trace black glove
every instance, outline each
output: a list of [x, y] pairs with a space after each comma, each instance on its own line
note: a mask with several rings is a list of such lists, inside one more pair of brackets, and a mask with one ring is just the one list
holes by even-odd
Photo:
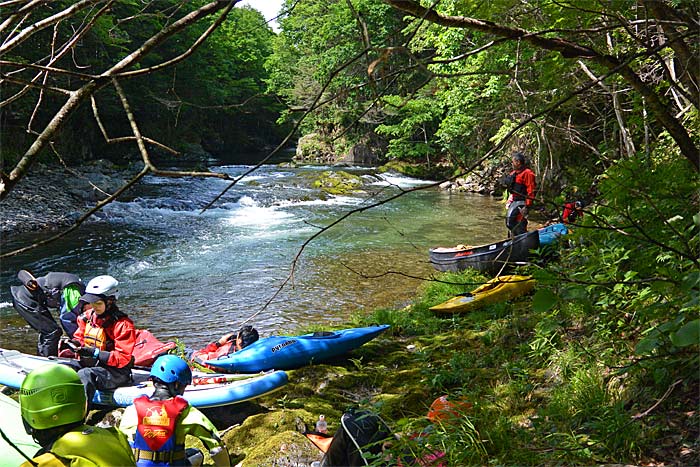
[[81, 348], [81, 344], [78, 340], [74, 339], [70, 339], [70, 340], [65, 341], [65, 344], [71, 351], [76, 352]]
[[94, 359], [96, 358], [95, 354], [97, 349], [95, 347], [87, 346], [83, 346], [85, 347], [80, 347], [77, 351], [78, 354], [81, 359], [85, 358], [89, 358]]

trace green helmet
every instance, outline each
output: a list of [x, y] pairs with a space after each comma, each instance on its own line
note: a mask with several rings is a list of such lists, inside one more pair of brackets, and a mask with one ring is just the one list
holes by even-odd
[[48, 364], [37, 368], [27, 375], [21, 385], [19, 399], [22, 418], [32, 428], [40, 430], [82, 421], [87, 414], [87, 405], [85, 389], [79, 377], [75, 371], [66, 366], [58, 364]]

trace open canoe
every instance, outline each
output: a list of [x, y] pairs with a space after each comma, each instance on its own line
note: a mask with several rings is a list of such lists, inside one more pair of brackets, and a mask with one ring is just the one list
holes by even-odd
[[390, 325], [379, 325], [367, 327], [333, 331], [325, 331], [296, 336], [273, 336], [260, 339], [242, 350], [214, 360], [207, 360], [206, 364], [221, 371], [246, 372], [257, 372], [273, 368], [286, 370], [297, 368], [339, 356], [359, 347], [374, 338], [387, 329]]
[[[41, 448], [25, 430], [22, 421], [19, 403], [5, 394], [0, 393], [0, 429], [13, 445], [31, 459]], [[0, 437], [0, 452], [2, 452], [2, 458], [0, 461], [0, 465], [17, 466], [28, 460], [9, 444], [4, 437]]]
[[[275, 371], [259, 374], [234, 375], [230, 374], [216, 374], [193, 371], [194, 384], [187, 386], [183, 397], [192, 405], [199, 408], [223, 406], [248, 401], [276, 391], [288, 382], [288, 375], [283, 371]], [[20, 388], [25, 376], [32, 370], [47, 363], [60, 364], [68, 359], [50, 358], [30, 355], [14, 350], [0, 349], [0, 384], [16, 389]], [[133, 403], [134, 399], [142, 395], [151, 395], [154, 389], [147, 370], [132, 369], [133, 385], [120, 387], [112, 391], [98, 391], [93, 399], [94, 404], [106, 407], [125, 407]]]
[[506, 269], [516, 263], [528, 261], [532, 251], [540, 247], [539, 232], [533, 231], [491, 244], [462, 248], [455, 247], [451, 248], [436, 248], [430, 249], [430, 261], [435, 269], [439, 271], [461, 271], [470, 267], [487, 274], [494, 274]]
[[532, 290], [535, 284], [535, 280], [530, 276], [510, 275], [495, 277], [467, 294], [457, 296], [445, 302], [429, 308], [436, 313], [461, 313], [474, 310], [483, 306], [490, 304], [506, 301], [525, 294]]
[[568, 229], [564, 224], [560, 223], [556, 223], [537, 230], [539, 235], [539, 239], [540, 245], [549, 245], [554, 243], [558, 241], [559, 237], [568, 233]]

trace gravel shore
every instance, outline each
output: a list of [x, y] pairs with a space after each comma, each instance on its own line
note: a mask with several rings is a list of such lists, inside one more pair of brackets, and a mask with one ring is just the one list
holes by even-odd
[[70, 225], [100, 198], [105, 196], [101, 191], [111, 193], [124, 183], [128, 176], [126, 172], [120, 171], [107, 161], [98, 161], [84, 167], [74, 168], [36, 164], [31, 168], [30, 173], [21, 180], [0, 205], [0, 236], [4, 237], [12, 234], [64, 227]]

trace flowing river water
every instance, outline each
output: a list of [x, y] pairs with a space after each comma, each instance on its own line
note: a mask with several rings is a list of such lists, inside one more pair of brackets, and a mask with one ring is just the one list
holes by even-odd
[[[273, 333], [291, 333], [312, 323], [338, 327], [353, 312], [364, 312], [381, 307], [401, 307], [409, 303], [417, 288], [434, 272], [428, 260], [429, 247], [487, 243], [505, 237], [501, 204], [494, 198], [477, 195], [446, 193], [433, 188], [411, 192], [380, 206], [354, 214], [307, 243], [300, 256], [292, 278], [280, 292], [279, 288], [290, 275], [292, 261], [312, 235], [353, 209], [357, 209], [426, 182], [394, 174], [375, 175], [367, 169], [352, 169], [368, 181], [363, 194], [324, 197], [307, 182], [329, 167], [281, 168], [277, 166], [263, 166], [231, 189], [212, 209], [200, 214], [201, 208], [229, 184], [221, 180], [147, 177], [127, 200], [110, 204], [94, 219], [64, 239], [2, 261], [0, 277], [0, 346], [34, 353], [37, 335], [12, 309], [9, 287], [17, 284], [16, 272], [25, 267], [39, 276], [53, 270], [77, 273], [86, 282], [95, 275], [110, 274], [120, 280], [120, 306], [140, 328], [147, 328], [162, 339], [178, 338], [189, 346], [200, 346], [238, 326], [257, 312], [251, 322], [264, 336]], [[47, 235], [42, 233], [13, 236], [1, 248], [9, 249]], [[249, 166], [220, 166], [213, 169], [236, 177], [246, 171]], [[261, 310], [274, 295], [272, 302]]]

